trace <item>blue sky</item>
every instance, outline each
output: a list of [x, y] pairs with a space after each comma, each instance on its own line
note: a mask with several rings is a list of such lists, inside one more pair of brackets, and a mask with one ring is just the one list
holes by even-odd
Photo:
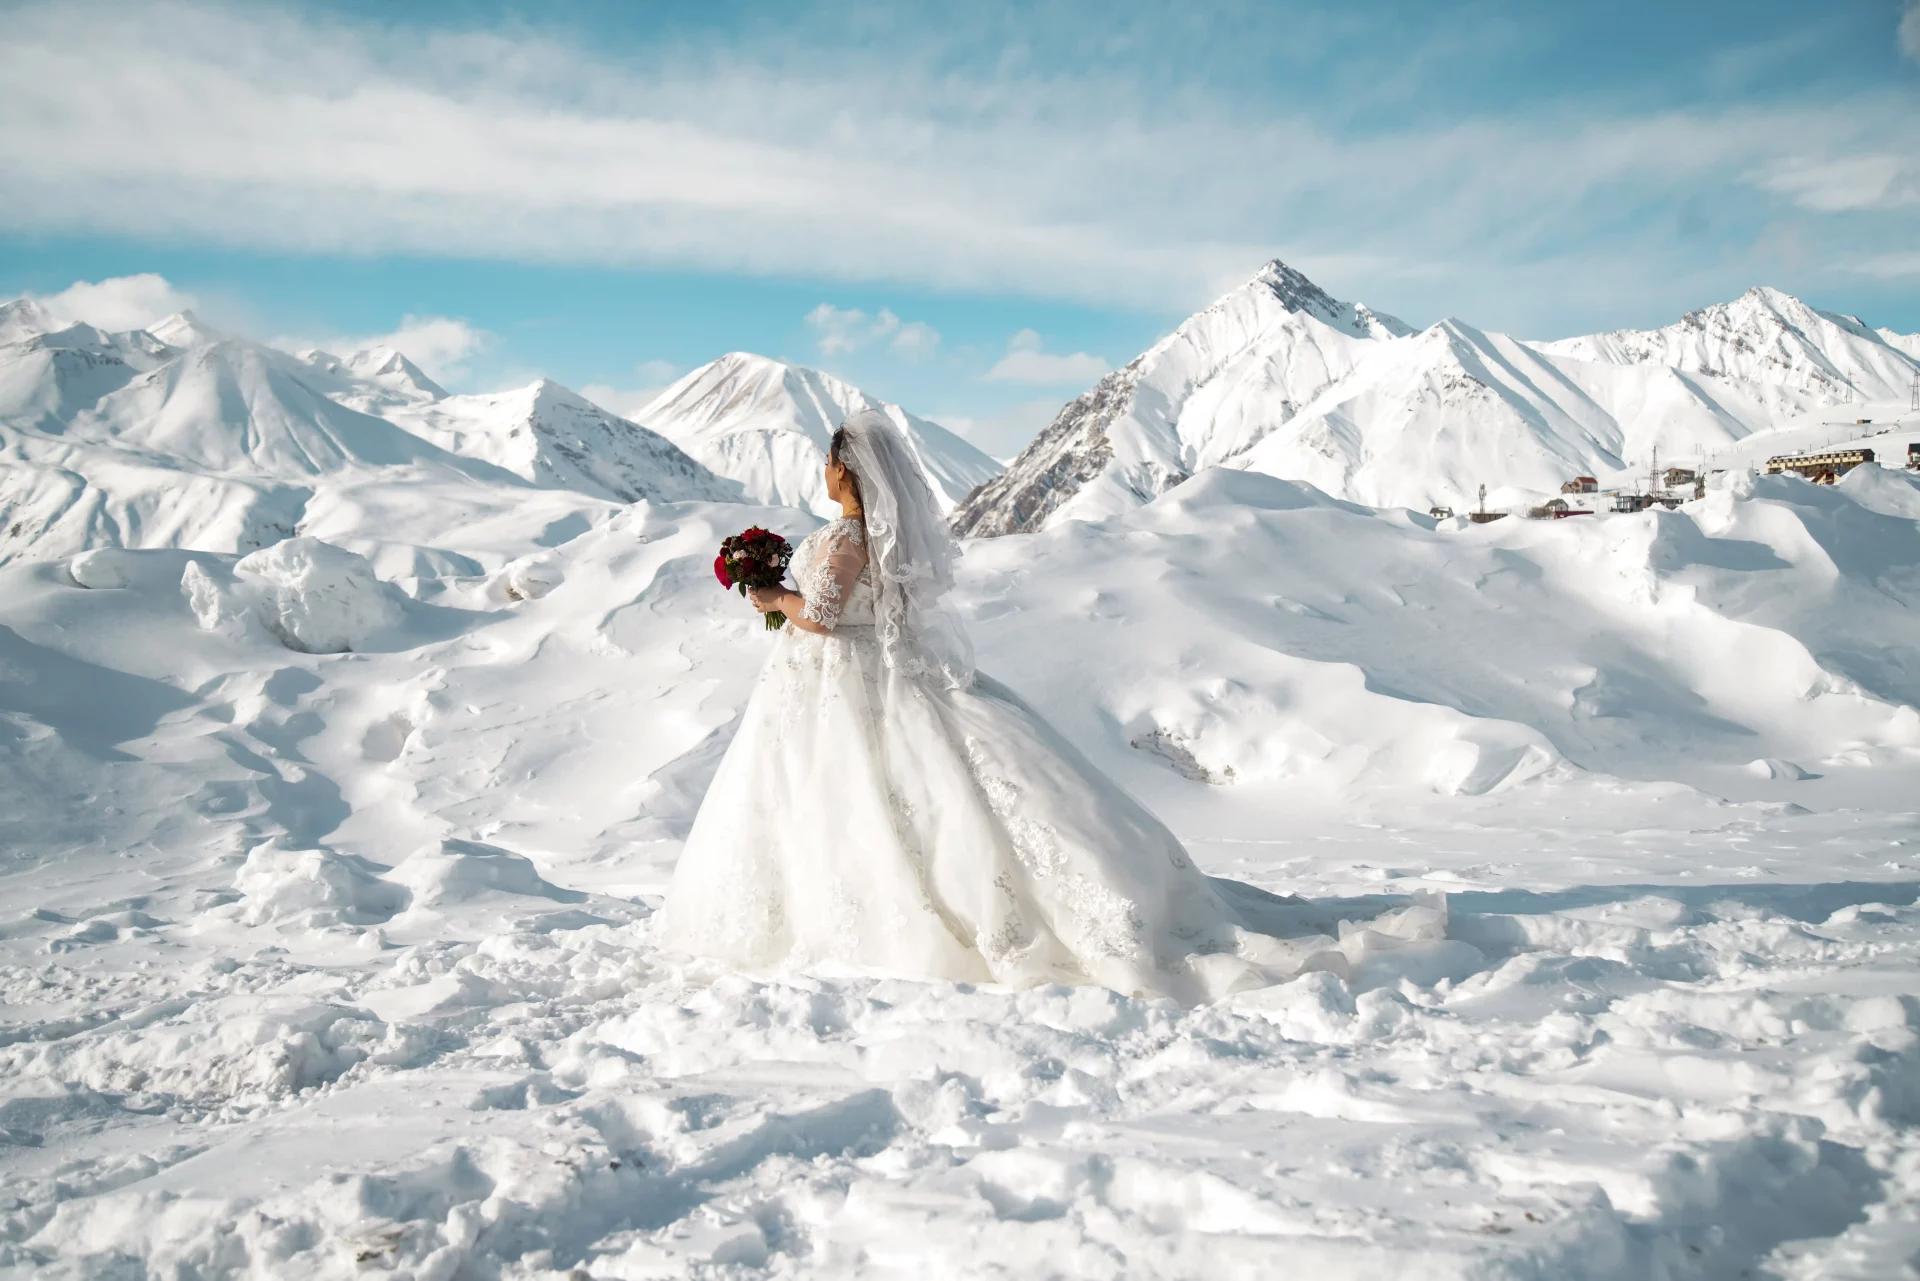
[[0, 108], [0, 294], [59, 295], [76, 281], [141, 280], [71, 295], [114, 320], [185, 300], [220, 325], [270, 339], [339, 345], [393, 335], [455, 388], [499, 387], [544, 373], [630, 410], [650, 388], [729, 349], [754, 350], [831, 370], [1009, 453], [1067, 398], [1276, 255], [1336, 293], [1426, 324], [1447, 316], [1532, 337], [1657, 324], [1761, 282], [1907, 332], [1920, 330], [1920, 10], [1901, 0], [1697, 3], [911, 3], [315, 3], [4, 4]]

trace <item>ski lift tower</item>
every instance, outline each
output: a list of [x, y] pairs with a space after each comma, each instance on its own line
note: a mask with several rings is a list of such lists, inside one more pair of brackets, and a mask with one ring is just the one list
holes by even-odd
[[1911, 386], [1910, 401], [1910, 412], [1920, 412], [1920, 370], [1916, 370]]

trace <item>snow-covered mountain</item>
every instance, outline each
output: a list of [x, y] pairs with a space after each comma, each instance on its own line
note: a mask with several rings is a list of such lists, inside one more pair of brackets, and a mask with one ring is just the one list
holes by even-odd
[[[228, 552], [247, 551], [287, 537], [327, 512], [372, 555], [386, 540], [413, 547], [435, 564], [445, 531], [474, 521], [504, 519], [522, 543], [584, 528], [616, 505], [643, 499], [735, 501], [740, 487], [711, 473], [663, 437], [610, 415], [550, 381], [493, 396], [452, 397], [397, 351], [381, 347], [340, 358], [319, 350], [295, 354], [220, 333], [184, 312], [143, 331], [114, 334], [58, 319], [30, 299], [0, 306], [0, 394], [0, 561], [57, 556], [99, 546], [179, 547]], [[554, 492], [561, 501], [531, 497], [533, 490]]]
[[1873, 331], [1879, 338], [1890, 346], [1920, 360], [1920, 334], [1902, 334], [1885, 327]]
[[[395, 421], [451, 452], [492, 463], [537, 485], [602, 496], [623, 504], [644, 499], [738, 501], [742, 487], [713, 473], [660, 434], [609, 413], [557, 383], [544, 378], [527, 387], [499, 393], [448, 396], [389, 411]], [[384, 364], [372, 372], [392, 374]]]
[[1650, 331], [1625, 330], [1534, 344], [1542, 352], [1613, 364], [1663, 366], [1767, 392], [1808, 393], [1838, 403], [1851, 395], [1859, 400], [1885, 400], [1905, 396], [1913, 373], [1913, 355], [1854, 317], [1821, 311], [1779, 290], [1758, 286], [1734, 301], [1716, 304], [1688, 313], [1673, 325]]
[[955, 530], [966, 535], [993, 535], [1037, 528], [1057, 518], [1096, 518], [1134, 507], [1184, 479], [1198, 467], [1229, 460], [1280, 427], [1316, 396], [1352, 373], [1372, 347], [1410, 332], [1401, 321], [1334, 298], [1294, 269], [1275, 259], [1244, 285], [1184, 322], [1174, 332], [1064, 408], [1002, 474], [968, 497], [954, 515]]
[[838, 507], [827, 499], [821, 472], [833, 430], [852, 412], [879, 408], [903, 429], [943, 509], [950, 509], [959, 499], [1001, 471], [1000, 464], [953, 433], [828, 374], [737, 351], [689, 373], [669, 387], [637, 414], [640, 422], [671, 439], [712, 470], [741, 483], [752, 500], [803, 507], [821, 515], [837, 514]]
[[1550, 493], [1576, 473], [1616, 478], [1649, 464], [1656, 449], [1670, 459], [1706, 460], [1748, 435], [1829, 405], [1905, 399], [1920, 362], [1913, 343], [1766, 288], [1690, 314], [1671, 327], [1531, 343], [1447, 319], [1419, 333], [1357, 305], [1338, 302], [1277, 260], [1065, 408], [1003, 474], [968, 497], [954, 514], [961, 534], [990, 535], [1036, 529], [1059, 520], [1107, 516], [1147, 501], [1206, 465], [1225, 465], [1311, 482], [1335, 496], [1379, 506], [1461, 505], [1483, 484], [1513, 498]]

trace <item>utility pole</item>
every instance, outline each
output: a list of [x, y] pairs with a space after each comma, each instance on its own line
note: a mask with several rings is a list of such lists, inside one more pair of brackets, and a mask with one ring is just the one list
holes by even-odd
[[1920, 370], [1915, 371], [1911, 389], [1910, 412], [1920, 412]]

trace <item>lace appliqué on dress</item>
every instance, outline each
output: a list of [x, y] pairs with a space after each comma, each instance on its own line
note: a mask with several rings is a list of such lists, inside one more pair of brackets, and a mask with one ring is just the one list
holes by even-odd
[[[990, 809], [998, 818], [1023, 869], [1036, 880], [1052, 880], [1059, 889], [1059, 900], [1068, 910], [1072, 921], [1058, 923], [1079, 937], [1068, 940], [1077, 952], [1137, 961], [1147, 955], [1146, 923], [1134, 901], [1080, 873], [1062, 851], [1054, 829], [1024, 814], [1019, 788], [1009, 780], [994, 773], [978, 743], [969, 738], [965, 744], [968, 761]], [[1016, 952], [1028, 941], [1024, 928], [1008, 920], [981, 942], [989, 955]], [[1001, 879], [996, 883], [1004, 894], [1012, 888]]]
[[841, 518], [808, 535], [795, 557], [797, 564], [795, 575], [804, 603], [800, 616], [829, 630], [836, 627], [857, 582], [870, 579], [864, 531], [857, 519]]

